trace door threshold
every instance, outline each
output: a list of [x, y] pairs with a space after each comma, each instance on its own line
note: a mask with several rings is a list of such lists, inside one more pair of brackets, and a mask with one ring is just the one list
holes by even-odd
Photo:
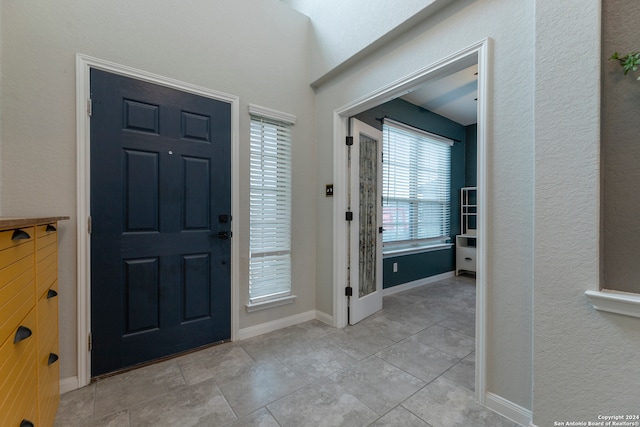
[[187, 355], [206, 349], [231, 342], [231, 339], [228, 339], [208, 344], [191, 349], [161, 357], [156, 359], [120, 369], [115, 371], [93, 377], [91, 377], [90, 384], [94, 383], [101, 380], [122, 374], [145, 367], [149, 366]]

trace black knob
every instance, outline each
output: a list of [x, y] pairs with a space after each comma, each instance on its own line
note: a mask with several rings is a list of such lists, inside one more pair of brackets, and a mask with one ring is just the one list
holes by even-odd
[[30, 420], [23, 419], [20, 425], [20, 427], [34, 427], [34, 426], [33, 422], [29, 421]]
[[57, 296], [58, 294], [55, 290], [51, 289], [49, 289], [47, 293], [47, 299], [49, 299]]

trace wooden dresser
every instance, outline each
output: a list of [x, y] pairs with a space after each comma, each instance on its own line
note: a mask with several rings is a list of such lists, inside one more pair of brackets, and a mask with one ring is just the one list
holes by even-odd
[[49, 427], [53, 425], [59, 400], [58, 325], [58, 252], [57, 222], [69, 217], [43, 217], [39, 218], [0, 218], [0, 427]]

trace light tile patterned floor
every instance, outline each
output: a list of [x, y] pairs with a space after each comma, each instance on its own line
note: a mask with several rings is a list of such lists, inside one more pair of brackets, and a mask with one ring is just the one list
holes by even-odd
[[338, 330], [315, 320], [236, 343], [228, 343], [105, 379], [62, 396], [55, 427], [106, 426], [118, 427], [169, 426], [293, 426], [415, 426], [430, 427], [473, 426], [517, 426], [511, 422], [477, 404], [473, 399], [475, 358], [474, 353], [475, 279], [463, 275], [385, 297], [383, 310], [357, 325]]

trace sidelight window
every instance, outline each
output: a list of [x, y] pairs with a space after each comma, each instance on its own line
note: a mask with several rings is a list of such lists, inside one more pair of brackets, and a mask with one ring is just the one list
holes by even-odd
[[249, 307], [276, 301], [286, 301], [292, 299], [291, 292], [291, 194], [292, 158], [291, 129], [296, 117], [251, 105], [250, 110], [250, 218]]

